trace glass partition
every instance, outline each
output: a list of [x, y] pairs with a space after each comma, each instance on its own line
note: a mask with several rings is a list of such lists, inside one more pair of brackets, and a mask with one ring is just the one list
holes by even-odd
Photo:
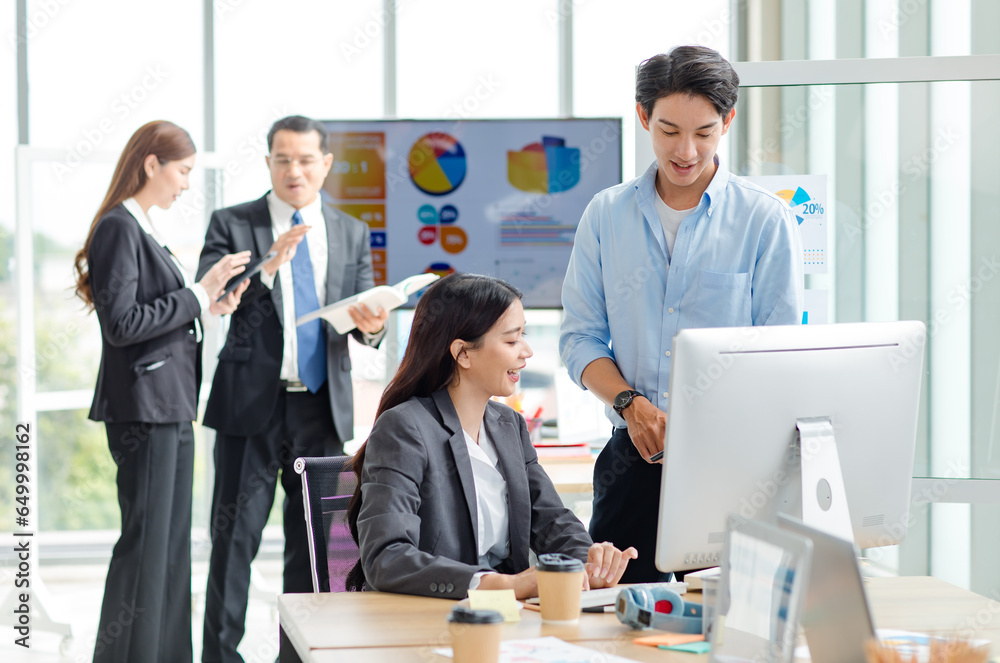
[[1000, 101], [1000, 80], [767, 87], [742, 89], [730, 142], [734, 171], [746, 175], [807, 174], [827, 177], [828, 273], [806, 275], [806, 288], [827, 290], [830, 322], [918, 319], [927, 324], [928, 334], [914, 475], [942, 488], [928, 495], [914, 493], [907, 540], [899, 548], [871, 551], [874, 562], [893, 571], [934, 575], [974, 589], [988, 587], [997, 574], [982, 561], [983, 542], [993, 536], [981, 527], [995, 508], [985, 504], [936, 504], [952, 484], [965, 479], [1000, 479], [1000, 434], [997, 430], [1000, 383], [1000, 338], [996, 333], [1000, 309], [1000, 229], [997, 225], [1000, 130], [987, 118]]

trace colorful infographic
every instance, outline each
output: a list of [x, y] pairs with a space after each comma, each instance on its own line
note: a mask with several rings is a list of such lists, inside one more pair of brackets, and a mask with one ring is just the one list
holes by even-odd
[[803, 248], [803, 259], [804, 273], [809, 274], [828, 273], [827, 259], [828, 247], [826, 212], [826, 175], [777, 175], [775, 176], [754, 176], [745, 178], [777, 195], [789, 205], [797, 220]]
[[[796, 218], [803, 250], [802, 260], [804, 274], [824, 274], [828, 272], [828, 247], [826, 207], [827, 179], [825, 175], [778, 175], [774, 176], [753, 176], [746, 179], [774, 193], [788, 204]], [[802, 324], [823, 324], [829, 321], [829, 294], [827, 290], [806, 289]]]
[[[596, 192], [621, 182], [621, 121], [617, 118], [565, 120], [357, 121], [326, 121], [336, 162], [322, 192], [324, 201], [367, 223], [371, 230], [372, 258], [376, 284], [391, 284], [428, 270], [442, 275], [458, 271], [493, 275], [511, 282], [524, 292], [525, 307], [559, 308], [561, 288], [579, 220]], [[603, 146], [599, 153], [587, 151], [596, 141]]]
[[440, 210], [435, 209], [434, 205], [424, 204], [417, 211], [418, 220], [422, 225], [417, 231], [417, 240], [424, 245], [432, 245], [439, 241], [444, 251], [453, 254], [457, 254], [464, 251], [468, 243], [468, 237], [465, 231], [460, 227], [453, 225], [458, 219], [458, 211], [456, 207], [450, 204], [442, 206]]
[[328, 136], [329, 149], [335, 158], [325, 184], [331, 195], [338, 200], [372, 200], [383, 199], [385, 195], [385, 178], [384, 165], [385, 137], [383, 133], [369, 132], [346, 132]]
[[433, 132], [425, 135], [415, 142], [409, 153], [409, 174], [414, 185], [423, 192], [432, 195], [444, 195], [455, 191], [464, 181], [467, 170], [466, 156], [462, 146], [453, 136], [439, 132]]
[[812, 219], [817, 215], [822, 215], [825, 211], [822, 203], [815, 200], [806, 190], [799, 186], [794, 191], [790, 189], [783, 189], [776, 192], [778, 196], [785, 200], [795, 215], [800, 226], [808, 215]]
[[508, 182], [519, 190], [536, 193], [555, 193], [567, 191], [576, 186], [580, 179], [580, 149], [566, 147], [564, 138], [543, 135], [542, 141], [528, 144], [520, 150], [507, 152]]

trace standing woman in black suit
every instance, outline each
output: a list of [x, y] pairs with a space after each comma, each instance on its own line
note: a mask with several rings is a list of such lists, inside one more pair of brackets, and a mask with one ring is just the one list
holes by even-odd
[[156, 120], [139, 128], [128, 142], [116, 166], [109, 190], [75, 259], [77, 278], [76, 294], [97, 313], [102, 333], [102, 354], [90, 419], [105, 422], [110, 452], [118, 468], [117, 482], [122, 528], [109, 568], [93, 661], [165, 661], [188, 662], [192, 661], [190, 532], [193, 471], [193, 429], [201, 377], [199, 317], [204, 313], [229, 314], [236, 308], [245, 285], [216, 303], [229, 279], [244, 270], [250, 252], [224, 256], [195, 284], [162, 242], [147, 213], [153, 205], [166, 210], [188, 186], [188, 177], [194, 163], [195, 147], [187, 131], [169, 122]]

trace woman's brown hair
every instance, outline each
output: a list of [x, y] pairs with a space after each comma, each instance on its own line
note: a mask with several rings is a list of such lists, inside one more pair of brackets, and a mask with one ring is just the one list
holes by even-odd
[[93, 220], [84, 245], [76, 255], [74, 264], [77, 275], [75, 294], [83, 300], [90, 310], [94, 305], [89, 276], [88, 253], [95, 229], [100, 219], [112, 209], [141, 191], [147, 181], [144, 163], [148, 155], [155, 155], [161, 164], [186, 158], [196, 153], [195, 146], [188, 132], [169, 121], [157, 120], [148, 123], [139, 128], [128, 141], [118, 161], [106, 196]]

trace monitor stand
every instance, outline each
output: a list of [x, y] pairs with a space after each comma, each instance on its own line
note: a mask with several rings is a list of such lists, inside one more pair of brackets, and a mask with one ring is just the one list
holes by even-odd
[[854, 541], [850, 516], [832, 421], [829, 417], [800, 418], [796, 421], [797, 435], [793, 443], [792, 458], [798, 457], [801, 473], [801, 520], [808, 525], [849, 541]]

